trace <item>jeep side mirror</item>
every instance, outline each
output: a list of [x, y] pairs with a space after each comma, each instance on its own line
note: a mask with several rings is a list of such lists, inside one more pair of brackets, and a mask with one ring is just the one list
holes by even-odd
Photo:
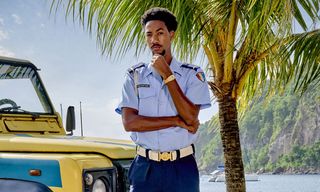
[[73, 135], [73, 130], [75, 130], [75, 113], [74, 106], [69, 106], [67, 112], [66, 123], [66, 127], [67, 135]]

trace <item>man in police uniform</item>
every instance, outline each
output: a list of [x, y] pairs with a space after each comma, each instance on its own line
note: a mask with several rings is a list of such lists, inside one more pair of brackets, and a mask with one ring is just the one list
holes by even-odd
[[171, 49], [171, 45], [177, 26], [177, 22], [175, 17], [169, 10], [162, 8], [153, 8], [145, 12], [141, 19], [148, 47], [151, 49], [153, 56], [149, 64], [140, 63], [130, 68], [127, 72], [122, 92], [122, 100], [117, 109], [118, 112], [122, 114], [123, 123], [125, 130], [131, 132], [131, 138], [137, 145], [137, 155], [131, 166], [129, 171], [130, 187], [130, 191], [137, 192], [195, 192], [199, 191], [199, 175], [196, 163], [194, 157], [195, 150], [193, 144], [196, 138], [196, 134], [199, 124], [198, 115], [200, 110], [211, 106], [208, 87], [203, 71], [198, 67], [194, 65], [186, 64], [181, 63], [172, 56]]

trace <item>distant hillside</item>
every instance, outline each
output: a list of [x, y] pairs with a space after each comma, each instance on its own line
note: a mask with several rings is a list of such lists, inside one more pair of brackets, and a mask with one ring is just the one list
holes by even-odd
[[[292, 173], [308, 173], [319, 172], [320, 168], [320, 89], [316, 88], [304, 94], [302, 98], [298, 96], [287, 93], [274, 96], [267, 104], [261, 101], [254, 103], [250, 109], [239, 123], [240, 129], [243, 157], [246, 171], [256, 172], [257, 171], [263, 172], [284, 171]], [[196, 154], [200, 170], [207, 172], [211, 172], [219, 165], [223, 164], [223, 156], [219, 130], [214, 128], [208, 128], [208, 122], [200, 126], [199, 131], [199, 136], [196, 145], [198, 150]]]

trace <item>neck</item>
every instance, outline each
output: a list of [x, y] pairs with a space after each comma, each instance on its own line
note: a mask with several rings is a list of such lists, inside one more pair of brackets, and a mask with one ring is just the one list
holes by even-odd
[[173, 57], [172, 56], [170, 52], [164, 56], [165, 60], [168, 64], [169, 65], [170, 65]]

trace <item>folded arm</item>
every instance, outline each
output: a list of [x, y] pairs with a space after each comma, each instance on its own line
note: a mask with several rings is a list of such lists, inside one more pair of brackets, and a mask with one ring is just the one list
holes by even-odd
[[195, 128], [192, 126], [186, 124], [179, 116], [159, 117], [153, 117], [143, 116], [139, 115], [137, 110], [132, 108], [124, 107], [122, 109], [122, 119], [124, 127], [126, 131], [140, 132], [151, 131], [159, 130], [177, 126], [187, 129], [190, 133], [195, 133]]

